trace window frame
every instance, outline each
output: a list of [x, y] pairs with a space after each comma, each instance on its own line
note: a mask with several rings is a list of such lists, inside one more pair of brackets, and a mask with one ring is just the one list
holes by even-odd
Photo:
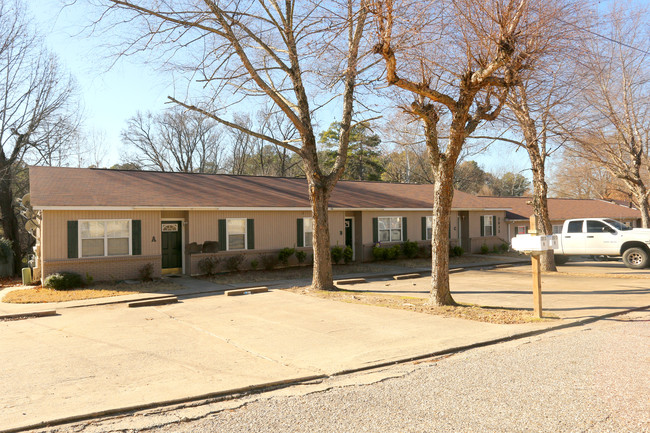
[[[244, 217], [245, 218], [226, 218], [226, 251], [244, 251], [248, 249], [248, 219]], [[243, 242], [244, 247], [240, 249], [232, 249], [230, 246], [230, 234], [228, 226], [228, 222], [232, 220], [244, 220], [244, 244]], [[240, 233], [232, 233], [238, 235], [242, 233]]]
[[[493, 215], [483, 215], [483, 237], [492, 237], [496, 236], [495, 223], [494, 219], [495, 219]], [[487, 231], [487, 227], [490, 227], [490, 233], [488, 236]], [[488, 226], [487, 222], [489, 217], [490, 225]]]
[[[433, 215], [428, 215], [430, 216], [426, 216], [425, 231], [425, 240], [432, 240], [432, 225]], [[450, 229], [451, 227], [451, 222], [450, 224]]]
[[[306, 247], [313, 247], [313, 217], [303, 217], [303, 246]], [[309, 220], [311, 224], [311, 231], [306, 231], [307, 225], [307, 220]]]
[[552, 234], [554, 234], [558, 235], [562, 233], [563, 225], [564, 224], [558, 224], [560, 225], [555, 224], [557, 225], [552, 225]]
[[[377, 217], [377, 236], [378, 242], [403, 242], [403, 216], [384, 216], [382, 217]], [[388, 219], [389, 221], [388, 227], [389, 235], [389, 240], [385, 241], [382, 241], [381, 236], [382, 231], [379, 227], [379, 223], [381, 219]], [[399, 240], [392, 240], [392, 230], [396, 230], [391, 227], [391, 219], [399, 219]], [[383, 230], [386, 231], [386, 229]]]
[[[78, 258], [83, 259], [88, 259], [106, 257], [127, 257], [133, 255], [133, 246], [132, 219], [120, 218], [115, 218], [113, 219], [81, 219], [77, 220], [78, 250]], [[106, 223], [116, 221], [123, 222], [127, 222], [128, 232], [128, 254], [108, 255], [108, 239], [124, 239], [124, 237], [108, 237]], [[99, 256], [84, 256], [83, 251], [83, 239], [103, 239], [103, 255]], [[104, 223], [104, 236], [101, 238], [94, 238], [96, 237], [86, 238], [82, 237], [82, 225], [87, 222], [100, 222]]]
[[[524, 226], [515, 226], [515, 235], [523, 234], [527, 234], [528, 230], [526, 225], [522, 225]], [[520, 229], [522, 229], [524, 230], [520, 232]]]

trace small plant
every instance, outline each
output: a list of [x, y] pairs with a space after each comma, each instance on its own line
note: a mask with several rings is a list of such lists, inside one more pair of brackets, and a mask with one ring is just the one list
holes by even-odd
[[253, 259], [250, 263], [250, 266], [252, 270], [257, 270], [257, 269], [259, 265], [259, 261], [257, 259]]
[[289, 247], [281, 249], [278, 255], [279, 262], [283, 264], [284, 266], [288, 266], [288, 264], [290, 257], [294, 255], [296, 249], [292, 248], [287, 248]]
[[140, 280], [144, 282], [151, 281], [153, 280], [154, 267], [152, 263], [148, 263], [140, 267], [138, 271]]
[[76, 288], [81, 287], [83, 283], [81, 275], [73, 272], [59, 272], [61, 273], [50, 274], [44, 281], [43, 286], [49, 288], [56, 290], [67, 290]]
[[394, 245], [391, 247], [386, 249], [386, 259], [389, 260], [396, 260], [399, 256], [400, 255], [402, 250], [400, 245]]
[[343, 251], [343, 260], [345, 264], [349, 264], [353, 259], [353, 251], [351, 247], [350, 246], [346, 246], [346, 247]]
[[87, 271], [85, 275], [86, 284], [91, 286], [94, 280], [94, 279]]
[[231, 256], [226, 259], [225, 265], [227, 269], [231, 272], [238, 272], [241, 265], [244, 259], [244, 254], [241, 254], [237, 255]]
[[303, 264], [305, 262], [307, 255], [305, 251], [296, 251], [295, 255], [299, 264]]
[[277, 265], [279, 262], [278, 257], [275, 255], [263, 255], [265, 256], [261, 256], [261, 263], [265, 270], [270, 271], [274, 269]]
[[427, 258], [431, 257], [432, 252], [432, 248], [431, 245], [423, 245], [418, 247], [418, 254], [420, 257]]
[[331, 256], [333, 264], [338, 264], [343, 257], [343, 248], [339, 246], [336, 246], [331, 249]]
[[483, 254], [488, 254], [489, 252], [489, 247], [485, 243], [481, 245], [480, 249], [480, 253]]
[[464, 251], [462, 247], [458, 246], [453, 246], [455, 247], [450, 248], [450, 256], [453, 257], [459, 257], [463, 255], [464, 253]]
[[504, 253], [508, 252], [509, 248], [509, 247], [508, 243], [503, 242], [499, 247], [500, 251], [503, 253]]
[[216, 274], [221, 259], [217, 257], [208, 257], [201, 259], [198, 263], [198, 267], [201, 273], [210, 276]]
[[12, 255], [13, 254], [12, 247], [12, 241], [9, 240], [5, 238], [0, 238], [0, 263], [7, 263], [9, 259]]
[[418, 253], [419, 249], [417, 242], [412, 242], [408, 240], [407, 240], [401, 245], [402, 254], [409, 259], [412, 259], [416, 257]]
[[372, 252], [374, 260], [379, 261], [385, 260], [386, 258], [386, 249], [383, 248], [378, 246], [374, 246]]

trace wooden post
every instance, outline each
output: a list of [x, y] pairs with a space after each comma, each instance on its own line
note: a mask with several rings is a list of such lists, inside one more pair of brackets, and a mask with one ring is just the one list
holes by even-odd
[[[542, 318], [542, 303], [541, 280], [541, 268], [540, 259], [541, 253], [534, 252], [536, 253], [531, 253], [531, 258], [533, 282], [534, 312], [534, 316], [538, 318]], [[530, 225], [529, 234], [533, 235], [537, 235], [537, 219], [535, 215], [530, 216]]]

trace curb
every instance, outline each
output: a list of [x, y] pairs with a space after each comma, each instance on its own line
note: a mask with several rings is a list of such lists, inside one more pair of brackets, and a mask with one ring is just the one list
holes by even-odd
[[22, 313], [15, 313], [0, 315], [0, 320], [11, 319], [23, 319], [39, 317], [44, 317], [57, 315], [56, 310], [45, 310], [41, 311]]
[[194, 396], [183, 398], [173, 399], [94, 412], [88, 414], [72, 416], [4, 430], [0, 430], [0, 433], [14, 433], [46, 427], [50, 427], [97, 418], [186, 403], [197, 402], [204, 400], [215, 400], [199, 404], [204, 404], [236, 398], [243, 395], [266, 392], [316, 380], [321, 380], [405, 363], [430, 358], [437, 357], [507, 342], [569, 328], [581, 326], [601, 320], [633, 312], [646, 310], [650, 309], [650, 305], [625, 310], [538, 330], [530, 331], [462, 346], [455, 347], [401, 359], [373, 364], [357, 368], [344, 370], [328, 374], [315, 375], [283, 380]]
[[222, 400], [226, 400], [228, 396], [233, 398], [238, 395], [244, 395], [265, 390], [270, 390], [279, 389], [301, 383], [325, 379], [329, 375], [314, 375], [291, 379], [283, 380], [254, 385], [199, 395], [191, 397], [166, 400], [138, 405], [127, 406], [120, 408], [109, 409], [81, 415], [70, 416], [47, 421], [43, 421], [26, 426], [10, 428], [11, 429], [0, 430], [0, 433], [13, 433], [66, 424], [107, 416], [114, 415], [167, 406], [209, 399]]

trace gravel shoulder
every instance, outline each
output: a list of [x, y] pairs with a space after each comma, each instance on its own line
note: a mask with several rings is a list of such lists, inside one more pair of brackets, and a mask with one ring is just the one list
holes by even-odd
[[559, 432], [650, 432], [650, 312], [646, 310], [538, 336], [474, 350], [442, 358], [398, 365], [393, 367], [329, 379], [322, 382], [215, 403], [153, 410], [125, 416], [39, 431], [48, 432], [80, 431], [84, 432], [145, 431], [168, 432], [430, 432]]

